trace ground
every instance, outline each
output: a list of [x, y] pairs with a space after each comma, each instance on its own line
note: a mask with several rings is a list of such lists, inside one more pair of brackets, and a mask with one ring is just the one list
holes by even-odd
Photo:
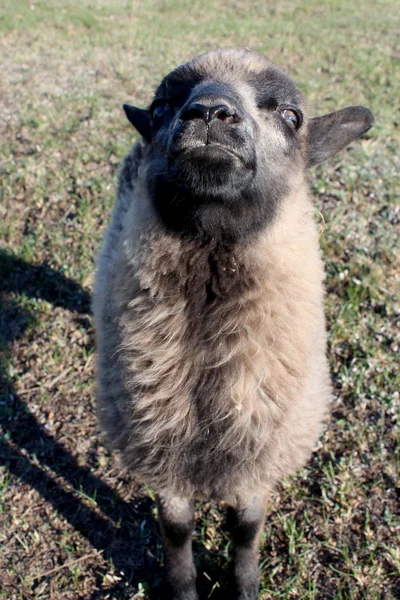
[[[366, 105], [375, 113], [376, 125], [366, 136], [327, 164], [309, 172], [316, 207], [326, 223], [320, 239], [326, 264], [329, 354], [335, 390], [330, 423], [309, 464], [297, 476], [285, 480], [273, 496], [261, 546], [262, 599], [400, 599], [399, 442], [399, 211], [398, 177], [400, 58], [397, 0], [333, 1], [264, 0], [142, 1], [13, 0], [0, 6], [2, 72], [0, 83], [0, 175], [2, 186], [0, 212], [0, 421], [0, 544], [1, 600], [33, 599], [76, 600], [147, 598], [160, 586], [162, 553], [152, 492], [135, 482], [101, 444], [94, 412], [94, 339], [90, 300], [95, 255], [112, 206], [118, 164], [136, 136], [121, 111], [123, 101], [145, 107], [160, 76], [198, 52], [222, 46], [247, 46], [264, 54], [289, 72], [306, 95], [311, 116], [352, 104]], [[198, 505], [195, 550], [202, 596], [222, 599], [230, 543], [224, 528], [224, 506]]]

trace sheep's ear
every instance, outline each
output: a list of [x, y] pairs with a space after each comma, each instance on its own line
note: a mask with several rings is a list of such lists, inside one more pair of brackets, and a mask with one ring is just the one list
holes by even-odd
[[373, 125], [374, 119], [373, 115], [369, 109], [359, 106], [347, 107], [338, 111], [323, 116], [310, 119], [309, 124], [308, 143], [307, 166], [310, 167], [324, 161], [344, 148], [369, 129]]
[[127, 117], [130, 122], [138, 132], [147, 142], [151, 143], [151, 119], [150, 112], [147, 110], [140, 109], [130, 105], [124, 103], [123, 108]]

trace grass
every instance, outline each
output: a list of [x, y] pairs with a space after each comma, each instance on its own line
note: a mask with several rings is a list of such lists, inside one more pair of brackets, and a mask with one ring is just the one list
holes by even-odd
[[[2, 73], [0, 84], [0, 172], [2, 196], [0, 207], [0, 423], [0, 540], [1, 600], [150, 598], [150, 589], [160, 587], [162, 551], [152, 496], [119, 467], [100, 442], [94, 414], [94, 347], [90, 300], [94, 257], [112, 206], [117, 166], [135, 137], [119, 108], [125, 100], [145, 107], [160, 76], [196, 53], [220, 46], [243, 45], [261, 52], [290, 72], [307, 97], [311, 116], [351, 104], [364, 104], [375, 112], [376, 125], [361, 142], [309, 174], [317, 209], [323, 213], [327, 226], [321, 240], [326, 263], [329, 352], [335, 388], [331, 422], [310, 463], [295, 477], [287, 479], [274, 494], [262, 542], [262, 599], [290, 599], [375, 600], [400, 598], [399, 445], [399, 227], [398, 160], [399, 120], [395, 103], [400, 85], [397, 4], [394, 0], [365, 0], [361, 3], [284, 0], [276, 4], [259, 0], [239, 1], [138, 0], [134, 2], [97, 0], [11, 1], [0, 6]], [[199, 580], [204, 597], [223, 597], [230, 541], [224, 529], [224, 507], [199, 504], [195, 543]]]

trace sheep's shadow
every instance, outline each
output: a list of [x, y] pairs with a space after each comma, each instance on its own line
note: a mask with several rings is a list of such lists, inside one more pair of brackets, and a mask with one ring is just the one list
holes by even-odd
[[[36, 318], [30, 310], [21, 310], [10, 298], [14, 292], [33, 298], [42, 298], [53, 304], [75, 312], [82, 316], [90, 312], [90, 296], [79, 284], [45, 265], [34, 266], [0, 249], [0, 283], [2, 295], [0, 299], [0, 348], [3, 358], [0, 362], [0, 419], [3, 431], [0, 441], [0, 459], [10, 473], [36, 490], [60, 514], [119, 570], [125, 574], [125, 579], [115, 586], [114, 594], [123, 589], [126, 580], [134, 586], [141, 582], [157, 589], [160, 581], [160, 570], [156, 557], [159, 540], [157, 525], [152, 514], [152, 502], [145, 497], [129, 504], [106, 483], [91, 472], [89, 467], [79, 465], [76, 459], [63, 445], [47, 432], [15, 391], [8, 375], [6, 356], [9, 343], [23, 336], [28, 323]], [[79, 499], [79, 495], [97, 499], [92, 508]], [[49, 474], [49, 470], [67, 482], [67, 489]], [[97, 588], [101, 590], [102, 572], [98, 569]], [[92, 599], [103, 597], [102, 591], [93, 594]], [[103, 593], [110, 594], [109, 588]]]

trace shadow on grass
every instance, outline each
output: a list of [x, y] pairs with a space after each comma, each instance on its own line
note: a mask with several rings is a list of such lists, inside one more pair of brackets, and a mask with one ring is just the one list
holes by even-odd
[[90, 313], [90, 294], [82, 288], [80, 284], [70, 279], [61, 273], [55, 271], [45, 264], [39, 265], [32, 265], [0, 249], [0, 271], [1, 293], [7, 293], [12, 292], [25, 295], [32, 298], [39, 298], [47, 301], [55, 306], [83, 313]]
[[[84, 537], [114, 565], [117, 570], [123, 571], [126, 579], [113, 588], [93, 593], [92, 600], [122, 592], [126, 581], [135, 586], [140, 582], [158, 588], [160, 579], [160, 569], [154, 557], [158, 538], [157, 526], [153, 517], [151, 501], [145, 498], [129, 505], [106, 483], [92, 474], [88, 467], [80, 466], [66, 448], [47, 432], [12, 388], [12, 383], [7, 375], [7, 354], [9, 343], [23, 336], [28, 323], [34, 322], [35, 316], [32, 311], [22, 309], [10, 299], [3, 297], [0, 301], [0, 348], [2, 355], [0, 362], [0, 417], [3, 433], [0, 445], [0, 459], [10, 473], [33, 488]], [[83, 315], [90, 311], [90, 296], [79, 284], [45, 265], [34, 266], [0, 250], [0, 288], [3, 294], [22, 294], [30, 298], [41, 298], [53, 304]], [[65, 480], [72, 491], [65, 490], [52, 476], [51, 472]], [[80, 499], [79, 495], [94, 499], [93, 508]], [[97, 588], [101, 590], [102, 575], [97, 568]]]

